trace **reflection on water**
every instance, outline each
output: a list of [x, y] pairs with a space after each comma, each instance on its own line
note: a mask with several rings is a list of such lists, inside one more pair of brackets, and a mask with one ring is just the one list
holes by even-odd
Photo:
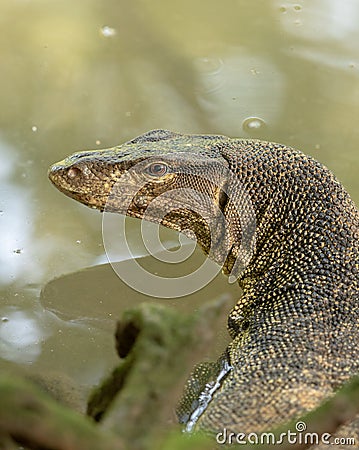
[[226, 49], [221, 59], [221, 65], [212, 67], [209, 63], [206, 71], [202, 69], [199, 73], [199, 79], [198, 102], [210, 116], [213, 127], [220, 129], [222, 134], [232, 135], [235, 129], [235, 135], [265, 137], [265, 130], [261, 127], [242, 126], [242, 123], [250, 124], [253, 116], [259, 117], [260, 123], [275, 124], [283, 113], [283, 99], [286, 94], [286, 84], [284, 75], [280, 69], [264, 55], [249, 54], [245, 48], [230, 48]]
[[21, 311], [5, 311], [1, 312], [7, 315], [2, 317], [2, 324], [0, 330], [0, 352], [2, 357], [8, 360], [15, 361], [19, 361], [27, 363], [36, 361], [37, 357], [41, 353], [40, 343], [42, 339], [47, 337], [46, 334], [43, 334], [37, 325], [36, 321], [23, 312]]
[[[101, 237], [101, 215], [65, 198], [51, 186], [47, 179], [47, 170], [50, 164], [79, 149], [109, 147], [154, 128], [167, 128], [182, 132], [216, 133], [273, 140], [298, 147], [325, 163], [341, 179], [355, 201], [359, 200], [358, 153], [359, 130], [355, 119], [359, 116], [359, 3], [355, 0], [280, 1], [276, 0], [238, 1], [219, 7], [216, 0], [205, 2], [162, 1], [86, 0], [75, 3], [68, 0], [60, 2], [18, 2], [3, 0], [1, 6], [1, 61], [0, 88], [2, 112], [0, 116], [0, 290], [1, 294], [0, 355], [7, 360], [32, 364], [41, 370], [59, 369], [82, 383], [94, 383], [115, 361], [111, 331], [85, 319], [91, 316], [85, 293], [90, 283], [72, 288], [75, 295], [68, 303], [71, 287], [56, 295], [57, 309], [63, 312], [76, 305], [76, 314], [59, 318], [40, 305], [38, 290], [27, 290], [29, 284], [44, 285], [53, 278], [106, 260]], [[138, 243], [138, 226], [132, 223], [129, 233], [136, 255], [144, 254], [143, 245]], [[127, 289], [124, 303], [118, 291], [116, 315], [135, 298]], [[178, 236], [168, 234], [166, 240], [176, 242]], [[101, 288], [102, 275], [94, 280]], [[189, 311], [192, 305], [181, 303]]]
[[[324, 6], [323, 2], [319, 1], [312, 2], [310, 6], [293, 3], [280, 9], [281, 13], [280, 18], [281, 27], [290, 35], [308, 40], [311, 46], [318, 41], [323, 43], [327, 47], [332, 43], [338, 42], [344, 47], [357, 51], [357, 42], [352, 39], [354, 35], [358, 35], [358, 24], [357, 20], [359, 13], [359, 4], [354, 0], [342, 2], [334, 0], [328, 0]], [[318, 30], [319, 24], [323, 26]]]
[[[24, 276], [24, 272], [29, 272], [29, 266], [32, 265], [31, 270], [31, 275], [41, 270], [41, 269], [32, 258], [31, 244], [32, 226], [27, 223], [29, 215], [31, 191], [24, 189], [19, 182], [19, 173], [15, 168], [15, 161], [19, 156], [13, 147], [0, 140], [0, 159], [1, 163], [0, 168], [1, 193], [0, 206], [1, 211], [0, 220], [0, 284], [11, 284], [16, 278]], [[25, 170], [20, 176], [26, 176]]]
[[49, 310], [44, 308], [35, 297], [39, 297], [39, 290], [24, 289], [20, 295], [9, 290], [0, 307], [0, 356], [3, 360], [6, 368], [5, 362], [14, 362], [23, 364], [24, 368], [31, 368], [35, 374], [40, 373], [44, 374], [48, 372], [66, 375], [74, 379], [81, 385], [88, 388], [97, 383], [103, 376], [107, 369], [115, 364], [117, 359], [112, 343], [114, 320], [104, 328], [91, 321], [73, 315], [72, 318], [62, 319]]

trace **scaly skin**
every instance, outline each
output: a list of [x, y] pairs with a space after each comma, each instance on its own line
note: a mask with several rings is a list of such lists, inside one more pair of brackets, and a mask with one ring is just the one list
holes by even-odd
[[[49, 173], [50, 179], [60, 191], [86, 205], [142, 218], [150, 202], [163, 193], [179, 188], [191, 188], [208, 197], [196, 197], [197, 212], [191, 211], [191, 202], [184, 196], [161, 199], [147, 218], [171, 228], [195, 234], [200, 245], [209, 256], [222, 265], [225, 273], [236, 275], [244, 293], [228, 316], [228, 327], [232, 340], [218, 364], [203, 365], [194, 372], [178, 411], [181, 421], [187, 421], [192, 411], [192, 402], [200, 393], [202, 385], [215, 379], [223, 360], [232, 366], [194, 427], [217, 432], [223, 429], [247, 433], [266, 429], [312, 409], [359, 370], [359, 238], [359, 213], [346, 191], [327, 168], [298, 151], [279, 144], [218, 136], [184, 135], [156, 129], [114, 149], [78, 153], [53, 166]], [[243, 248], [243, 241], [255, 226], [255, 243], [251, 237]], [[122, 175], [121, 188], [114, 194], [109, 194]], [[239, 259], [241, 270], [234, 270]]]

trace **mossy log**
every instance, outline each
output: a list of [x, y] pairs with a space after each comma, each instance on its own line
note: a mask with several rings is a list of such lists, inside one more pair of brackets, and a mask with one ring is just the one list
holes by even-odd
[[119, 450], [128, 448], [119, 437], [111, 436], [111, 433], [102, 431], [99, 427], [95, 427], [92, 420], [59, 404], [37, 386], [28, 381], [15, 377], [11, 374], [0, 376], [0, 448], [7, 449], [15, 442], [25, 446], [30, 449], [51, 450]]

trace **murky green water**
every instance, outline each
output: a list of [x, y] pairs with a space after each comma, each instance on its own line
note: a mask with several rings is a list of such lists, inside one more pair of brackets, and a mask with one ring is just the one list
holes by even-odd
[[[146, 0], [129, 2], [92, 0], [51, 2], [40, 0], [30, 2], [1, 0], [0, 33], [1, 62], [0, 83], [1, 106], [0, 123], [0, 276], [1, 292], [0, 315], [0, 356], [4, 361], [67, 374], [83, 386], [95, 383], [115, 362], [112, 338], [113, 316], [108, 327], [102, 325], [107, 306], [94, 308], [108, 298], [81, 296], [81, 289], [60, 284], [62, 291], [40, 304], [38, 291], [52, 278], [106, 261], [101, 237], [101, 215], [65, 198], [50, 185], [46, 174], [49, 165], [78, 149], [113, 146], [153, 128], [168, 128], [180, 132], [213, 133], [273, 140], [295, 146], [312, 155], [330, 167], [345, 185], [355, 201], [359, 203], [358, 154], [359, 132], [357, 121], [359, 114], [359, 4], [356, 0], [275, 1], [271, 0], [217, 2], [212, 0], [204, 2]], [[111, 291], [111, 314], [119, 314], [124, 306], [148, 299], [119, 288], [118, 297]], [[130, 240], [136, 244], [137, 232], [134, 225]], [[187, 301], [186, 308], [194, 307]]]

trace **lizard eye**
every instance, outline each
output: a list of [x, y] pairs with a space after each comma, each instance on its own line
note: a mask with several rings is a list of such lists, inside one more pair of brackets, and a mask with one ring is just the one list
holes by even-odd
[[165, 175], [168, 171], [168, 167], [166, 164], [162, 163], [152, 163], [146, 168], [146, 172], [150, 175], [154, 177], [161, 177]]

